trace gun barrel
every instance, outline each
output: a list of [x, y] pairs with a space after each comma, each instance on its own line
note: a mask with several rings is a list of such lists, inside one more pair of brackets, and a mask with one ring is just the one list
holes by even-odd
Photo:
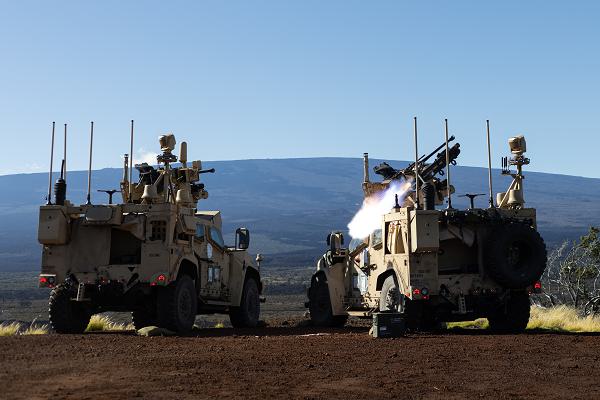
[[460, 153], [460, 144], [456, 143], [451, 149], [450, 147], [448, 158], [446, 156], [446, 151], [441, 152], [436, 156], [436, 160], [422, 170], [421, 175], [424, 181], [432, 179], [432, 178], [446, 167], [447, 159], [451, 163], [457, 158]]
[[[418, 160], [418, 164], [422, 164], [426, 162], [434, 155], [444, 147], [446, 146], [446, 145], [445, 141], [443, 144], [439, 146], [429, 154], [421, 156]], [[415, 161], [399, 172], [406, 173], [409, 171], [414, 171]], [[453, 141], [455, 140], [455, 136], [451, 136], [448, 140], [448, 143]], [[396, 177], [400, 175], [401, 174], [397, 174]]]
[[[439, 151], [446, 146], [446, 142], [445, 142], [439, 146], [423, 159], [424, 158], [419, 159], [420, 164], [421, 163], [425, 163], [427, 161], [434, 155]], [[452, 135], [448, 140], [448, 144], [449, 143], [455, 140], [455, 136]]]

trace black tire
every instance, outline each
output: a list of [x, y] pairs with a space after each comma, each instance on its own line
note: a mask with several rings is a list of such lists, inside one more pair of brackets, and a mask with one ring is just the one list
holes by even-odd
[[418, 316], [418, 322], [417, 324], [420, 331], [428, 332], [437, 331], [442, 329], [442, 325], [436, 318], [434, 311], [431, 307], [422, 306], [420, 312]]
[[341, 328], [346, 324], [348, 317], [347, 315], [333, 315], [328, 284], [325, 276], [321, 274], [313, 277], [309, 291], [309, 311], [312, 324], [316, 326], [331, 327]]
[[85, 331], [89, 323], [92, 313], [85, 304], [77, 302], [71, 300], [75, 295], [74, 291], [69, 287], [64, 285], [59, 285], [51, 291], [49, 302], [49, 322], [51, 327], [56, 333], [67, 334], [79, 334]]
[[526, 329], [530, 316], [530, 302], [528, 293], [524, 292], [511, 293], [510, 297], [503, 306], [498, 309], [489, 316], [488, 317], [489, 326], [492, 331], [500, 333], [521, 333]]
[[231, 324], [235, 328], [242, 328], [246, 327], [253, 328], [258, 325], [260, 318], [260, 296], [258, 284], [254, 278], [247, 278], [244, 284], [240, 303], [240, 307], [231, 307], [229, 315]]
[[190, 276], [186, 275], [182, 275], [173, 283], [166, 287], [159, 288], [157, 300], [157, 321], [159, 326], [181, 334], [189, 333], [193, 327], [197, 311], [197, 295], [194, 282]]
[[389, 275], [385, 280], [382, 286], [380, 294], [379, 309], [380, 312], [403, 312], [405, 304], [404, 303], [404, 297], [399, 288], [394, 275]]
[[545, 244], [538, 232], [531, 227], [523, 224], [511, 224], [492, 229], [484, 246], [484, 264], [488, 275], [502, 287], [510, 289], [523, 289], [539, 280], [546, 268], [547, 256]]
[[156, 313], [151, 311], [144, 307], [139, 308], [132, 311], [132, 322], [136, 330], [138, 330], [145, 327], [150, 326], [156, 325], [157, 323]]

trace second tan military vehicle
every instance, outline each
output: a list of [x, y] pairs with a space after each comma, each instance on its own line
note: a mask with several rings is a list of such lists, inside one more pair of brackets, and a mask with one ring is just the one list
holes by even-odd
[[65, 170], [55, 185], [55, 198], [52, 203], [49, 190], [48, 204], [40, 208], [38, 240], [43, 246], [40, 286], [51, 288], [49, 315], [51, 327], [58, 333], [79, 333], [85, 330], [92, 314], [105, 311], [131, 311], [135, 328], [156, 325], [181, 333], [190, 332], [197, 314], [227, 313], [234, 327], [254, 327], [259, 322], [262, 285], [258, 266], [248, 254], [249, 232], [246, 228], [237, 228], [235, 245], [225, 244], [220, 211], [202, 211], [197, 209], [197, 202], [208, 195], [199, 175], [215, 170], [202, 170], [200, 161], [187, 162], [187, 144], [182, 142], [179, 157], [174, 154], [175, 136], [169, 134], [160, 137], [161, 153], [157, 158], [158, 168], [145, 164], [136, 165], [139, 175], [139, 182], [130, 182], [132, 164], [126, 154], [121, 185], [122, 204], [111, 204], [114, 190], [109, 190], [110, 204], [90, 204], [91, 160], [88, 183], [88, 203], [80, 205], [71, 204], [66, 198]]
[[[383, 176], [383, 182], [370, 182], [368, 170], [368, 158], [365, 153], [363, 188], [366, 208], [379, 206], [384, 202], [385, 211], [375, 216], [367, 214], [365, 218], [376, 218], [375, 229], [345, 246], [342, 232], [334, 232], [327, 238], [329, 249], [318, 262], [308, 293], [311, 320], [318, 325], [343, 326], [349, 316], [370, 317], [374, 312], [402, 312], [410, 329], [430, 329], [443, 322], [472, 320], [482, 317], [488, 319], [491, 328], [497, 331], [516, 332], [524, 330], [528, 323], [530, 310], [529, 293], [541, 289], [539, 280], [546, 266], [546, 247], [536, 228], [536, 210], [525, 207], [522, 166], [527, 164], [525, 137], [512, 137], [509, 142], [513, 157], [503, 159], [503, 174], [512, 176], [513, 180], [508, 190], [498, 194], [495, 203], [492, 197], [490, 177], [490, 207], [477, 209], [473, 203], [474, 194], [470, 194], [472, 207], [462, 210], [439, 206], [455, 191], [448, 179], [441, 181], [437, 176], [447, 171], [460, 152], [459, 144], [449, 148], [446, 134], [446, 150], [439, 153], [433, 162], [427, 163], [444, 145], [426, 157], [422, 157], [403, 170], [397, 170], [384, 163], [374, 169], [376, 173]], [[510, 171], [510, 166], [516, 166], [516, 171]], [[356, 221], [363, 225], [371, 221]]]

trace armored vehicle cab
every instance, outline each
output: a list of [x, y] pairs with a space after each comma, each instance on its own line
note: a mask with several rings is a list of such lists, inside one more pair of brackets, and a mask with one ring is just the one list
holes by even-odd
[[191, 330], [197, 314], [228, 313], [233, 327], [256, 326], [259, 320], [262, 285], [258, 266], [248, 254], [249, 232], [245, 227], [237, 229], [235, 246], [226, 244], [223, 238], [220, 211], [199, 211], [196, 203], [208, 196], [199, 175], [215, 170], [202, 170], [200, 160], [187, 164], [187, 144], [182, 142], [179, 158], [172, 153], [176, 138], [170, 134], [160, 137], [162, 153], [157, 157], [158, 167], [145, 164], [135, 165], [139, 175], [139, 182], [131, 182], [132, 163], [126, 154], [121, 185], [122, 204], [91, 204], [88, 184], [88, 204], [75, 205], [66, 200], [66, 184], [62, 178], [55, 185], [55, 200], [40, 208], [38, 240], [43, 246], [40, 286], [51, 288], [49, 315], [51, 327], [58, 333], [76, 333], [85, 331], [92, 314], [105, 311], [131, 311], [135, 328], [154, 324], [183, 334]]
[[[455, 138], [446, 139], [446, 150], [439, 153], [433, 162], [427, 162], [444, 144], [428, 156], [420, 158], [403, 170], [397, 170], [385, 163], [375, 167], [375, 172], [384, 177], [382, 182], [371, 182], [368, 173], [368, 155], [364, 157], [364, 208], [384, 206], [385, 211], [377, 215], [376, 228], [351, 241], [348, 247], [344, 247], [344, 235], [334, 231], [327, 239], [329, 249], [319, 260], [308, 293], [308, 306], [313, 324], [341, 327], [349, 316], [370, 317], [373, 313], [390, 311], [404, 313], [409, 329], [430, 329], [445, 321], [466, 321], [482, 317], [488, 318], [491, 328], [500, 331], [522, 331], [528, 323], [530, 306], [529, 293], [540, 289], [539, 280], [546, 266], [546, 247], [536, 228], [536, 210], [524, 206], [522, 166], [530, 162], [525, 156], [525, 139], [521, 136], [509, 140], [513, 158], [503, 158], [503, 174], [511, 175], [513, 180], [508, 190], [497, 195], [496, 204], [491, 197], [490, 183], [490, 208], [475, 208], [471, 194], [471, 207], [463, 210], [453, 208], [449, 199], [455, 188], [449, 183], [449, 166], [460, 153], [459, 143], [449, 149], [448, 142]], [[449, 202], [448, 207], [441, 207], [446, 197]], [[446, 173], [448, 177], [442, 181], [438, 176]], [[352, 221], [360, 225], [372, 221]], [[510, 171], [509, 166], [516, 166], [517, 172]]]

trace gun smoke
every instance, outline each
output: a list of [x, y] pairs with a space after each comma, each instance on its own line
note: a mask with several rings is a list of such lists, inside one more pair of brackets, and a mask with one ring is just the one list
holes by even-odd
[[385, 190], [365, 198], [361, 207], [348, 225], [349, 233], [352, 238], [357, 239], [365, 239], [373, 232], [381, 227], [381, 217], [388, 212], [395, 204], [395, 195], [398, 195], [398, 202], [401, 207], [413, 183], [407, 180], [403, 180], [398, 182], [394, 181], [390, 183], [389, 187]]

